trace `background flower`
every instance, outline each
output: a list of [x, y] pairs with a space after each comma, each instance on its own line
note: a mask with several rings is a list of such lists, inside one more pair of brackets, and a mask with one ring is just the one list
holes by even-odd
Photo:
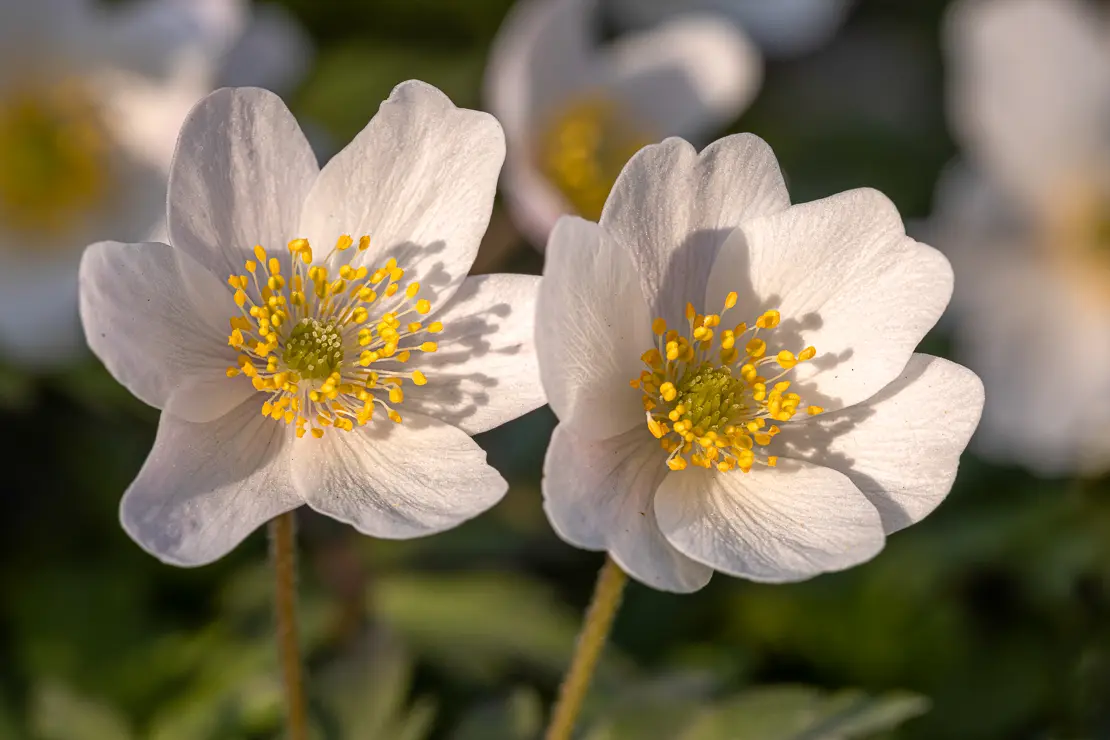
[[80, 250], [91, 241], [111, 237], [133, 240], [157, 237], [164, 229], [165, 182], [178, 128], [187, 111], [204, 93], [227, 81], [282, 85], [295, 81], [307, 62], [308, 44], [287, 14], [270, 7], [255, 20], [245, 0], [147, 0], [111, 7], [88, 0], [4, 1], [0, 3], [0, 131], [0, 357], [42, 364], [71, 358], [81, 345], [76, 308], [76, 273]]
[[504, 21], [490, 55], [485, 82], [488, 106], [504, 125], [509, 150], [502, 187], [513, 217], [527, 237], [541, 250], [555, 220], [566, 212], [597, 219], [613, 181], [628, 158], [642, 146], [672, 134], [701, 139], [736, 118], [759, 89], [761, 59], [742, 33], [708, 16], [690, 15], [649, 31], [627, 35], [606, 43], [600, 39], [600, 3], [596, 0], [532, 0], [518, 4]]
[[[965, 160], [951, 168], [938, 187], [935, 232], [957, 268], [956, 321], [957, 352], [982, 374], [990, 389], [979, 445], [991, 457], [1017, 462], [1046, 474], [1095, 473], [1110, 469], [1110, 405], [1088, 402], [1110, 392], [1110, 378], [1103, 370], [1110, 365], [1110, 256], [1107, 225], [1110, 187], [1110, 54], [1101, 28], [1108, 23], [1101, 8], [1074, 0], [1020, 0], [1010, 3], [982, 0], [955, 5], [948, 18], [946, 39], [950, 62], [950, 114], [953, 130], [964, 146]], [[1061, 394], [1047, 382], [1071, 347], [1082, 353], [1069, 375], [1069, 391]]]

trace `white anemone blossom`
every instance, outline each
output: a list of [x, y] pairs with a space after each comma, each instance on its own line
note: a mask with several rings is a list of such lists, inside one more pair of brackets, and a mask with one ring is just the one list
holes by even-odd
[[256, 88], [222, 89], [203, 99], [184, 121], [168, 182], [168, 244], [103, 242], [89, 246], [80, 265], [81, 315], [89, 344], [116, 378], [143, 401], [162, 410], [153, 450], [121, 502], [121, 524], [142, 547], [168, 563], [196, 566], [220, 558], [263, 522], [303, 504], [376, 537], [407, 538], [444, 530], [491, 507], [508, 488], [471, 437], [543, 404], [532, 341], [537, 276], [514, 275], [467, 276], [491, 213], [505, 142], [499, 125], [489, 114], [457, 108], [438, 90], [418, 81], [399, 85], [363, 131], [321, 170], [298, 124], [277, 96]]
[[700, 153], [680, 138], [647, 147], [631, 160], [616, 182], [599, 224], [565, 216], [552, 232], [537, 307], [537, 350], [545, 392], [560, 421], [545, 462], [543, 490], [547, 515], [562, 538], [581, 548], [606, 551], [634, 578], [659, 589], [688, 593], [706, 585], [713, 570], [758, 581], [794, 581], [856, 565], [878, 554], [888, 534], [924, 518], [945, 498], [984, 401], [980, 379], [962, 366], [913, 351], [944, 310], [952, 290], [952, 271], [941, 253], [906, 236], [898, 211], [881, 193], [864, 189], [792, 206], [773, 152], [757, 136], [736, 135], [719, 140]]
[[[930, 239], [946, 250], [958, 276], [953, 313], [957, 353], [991, 388], [980, 430], [973, 443], [985, 455], [1051, 475], [1096, 474], [1110, 469], [1110, 405], [1100, 401], [1110, 393], [1110, 182], [1110, 19], [1103, 7], [1074, 0], [981, 0], [956, 4], [947, 19], [945, 39], [949, 61], [950, 121], [966, 159], [946, 172], [938, 186]], [[1066, 394], [1050, 384], [1064, 355], [1078, 358], [1070, 364]]]
[[534, 245], [541, 249], [558, 216], [571, 213], [597, 220], [612, 185], [624, 164], [643, 146], [673, 134], [704, 142], [737, 117], [756, 94], [762, 77], [762, 63], [757, 51], [739, 29], [712, 16], [692, 14], [647, 31], [625, 34], [606, 44], [599, 39], [602, 9], [599, 0], [525, 0], [516, 5], [505, 20], [494, 43], [486, 72], [485, 89], [488, 106], [505, 128], [508, 151], [502, 182], [504, 197], [514, 221]]
[[613, 11], [622, 26], [640, 27], [692, 12], [713, 12], [736, 23], [751, 35], [768, 55], [777, 56], [801, 55], [813, 51], [829, 40], [841, 26], [852, 6], [852, 0], [711, 0], [612, 0]]
[[129, 240], [159, 237], [165, 226], [165, 184], [176, 134], [187, 111], [205, 94], [226, 80], [268, 85], [289, 84], [306, 63], [307, 45], [294, 23], [272, 7], [253, 15], [247, 0], [139, 0], [111, 5], [87, 0], [0, 0], [0, 360], [41, 363], [70, 359], [81, 347], [77, 305], [77, 268], [82, 249], [92, 241], [115, 235]]

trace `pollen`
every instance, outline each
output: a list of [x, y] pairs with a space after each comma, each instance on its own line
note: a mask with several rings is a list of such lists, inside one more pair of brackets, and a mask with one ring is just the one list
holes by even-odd
[[100, 110], [88, 93], [72, 82], [57, 85], [6, 90], [0, 98], [0, 220], [29, 235], [60, 235], [72, 229], [92, 212], [107, 203], [116, 183], [111, 161], [111, 141]]
[[540, 138], [537, 154], [539, 169], [563, 194], [579, 215], [592, 220], [599, 219], [610, 190], [622, 168], [635, 153], [655, 139], [631, 116], [610, 101], [595, 99], [585, 99], [572, 104], [553, 117]]
[[762, 451], [780, 431], [778, 424], [790, 422], [802, 407], [804, 414], [815, 415], [824, 410], [815, 405], [801, 406], [802, 400], [785, 377], [795, 366], [813, 359], [818, 352], [810, 346], [797, 353], [770, 349], [775, 331], [782, 319], [777, 310], [764, 311], [750, 326], [745, 322], [723, 330], [723, 317], [736, 305], [738, 294], [732, 291], [726, 298], [721, 314], [699, 314], [691, 303], [686, 305], [684, 331], [669, 329], [665, 320], [657, 317], [651, 327], [657, 344], [640, 356], [646, 368], [629, 386], [641, 390], [648, 430], [668, 454], [667, 467], [675, 472], [693, 466], [725, 472], [736, 470], [749, 473], [755, 463], [774, 467], [779, 459]]
[[405, 399], [404, 383], [423, 387], [429, 380], [421, 370], [406, 371], [405, 366], [415, 354], [435, 352], [439, 346], [425, 337], [443, 330], [441, 321], [425, 325], [420, 319], [432, 311], [431, 302], [419, 296], [419, 283], [404, 283], [405, 270], [392, 258], [378, 268], [351, 265], [344, 253], [355, 254], [369, 248], [370, 238], [342, 235], [324, 259], [316, 262], [310, 241], [297, 238], [287, 244], [287, 259], [269, 254], [262, 245], [255, 246], [242, 274], [227, 277], [237, 314], [229, 319], [228, 345], [240, 352], [236, 366], [226, 368], [225, 375], [236, 382], [250, 382], [261, 395], [261, 415], [294, 428], [297, 437], [323, 437], [328, 428], [347, 432], [371, 422], [378, 406], [392, 423], [403, 423], [397, 408]]

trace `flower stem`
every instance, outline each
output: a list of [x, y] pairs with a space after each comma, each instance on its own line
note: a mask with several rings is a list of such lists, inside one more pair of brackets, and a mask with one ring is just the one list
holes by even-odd
[[586, 613], [570, 667], [562, 684], [545, 737], [546, 740], [570, 740], [579, 712], [621, 600], [623, 590], [628, 577], [608, 555], [599, 575], [591, 602]]
[[271, 544], [271, 556], [275, 577], [275, 596], [276, 636], [283, 677], [287, 720], [288, 740], [308, 740], [308, 723], [297, 622], [296, 552], [295, 537], [295, 514], [291, 511], [274, 518], [269, 525]]

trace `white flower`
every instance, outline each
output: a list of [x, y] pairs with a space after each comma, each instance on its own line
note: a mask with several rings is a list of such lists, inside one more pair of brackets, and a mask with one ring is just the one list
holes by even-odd
[[705, 586], [713, 569], [758, 581], [792, 581], [862, 563], [883, 548], [884, 535], [920, 520], [937, 506], [951, 487], [959, 458], [979, 418], [984, 393], [977, 377], [959, 365], [913, 351], [949, 300], [953, 282], [948, 262], [935, 250], [906, 237], [897, 209], [878, 191], [858, 190], [791, 207], [774, 154], [760, 138], [740, 134], [717, 141], [699, 154], [687, 142], [673, 138], [640, 151], [620, 174], [598, 225], [572, 216], [563, 218], [552, 232], [538, 302], [537, 351], [548, 400], [560, 420], [545, 462], [544, 507], [559, 535], [585, 549], [606, 550], [629, 574], [652, 587], [689, 592]]
[[[81, 251], [90, 241], [115, 236], [131, 240], [156, 237], [164, 230], [166, 178], [177, 132], [188, 109], [224, 77], [271, 83], [289, 82], [305, 61], [305, 46], [292, 24], [279, 13], [267, 12], [254, 24], [246, 0], [142, 0], [112, 7], [86, 0], [0, 0], [0, 358], [38, 363], [66, 360], [82, 347], [77, 314], [77, 267]], [[250, 51], [243, 43], [275, 50], [268, 57]]]
[[752, 36], [768, 54], [775, 56], [788, 56], [804, 54], [813, 51], [829, 40], [843, 23], [852, 4], [850, 0], [728, 0], [613, 0], [612, 6], [617, 17], [624, 25], [643, 26], [690, 12], [715, 12], [735, 22]]
[[504, 150], [502, 130], [489, 114], [455, 108], [442, 93], [421, 82], [400, 84], [363, 131], [321, 170], [295, 119], [275, 95], [259, 89], [223, 89], [208, 96], [186, 117], [168, 181], [169, 244], [99, 242], [88, 249], [81, 263], [81, 314], [89, 344], [117, 379], [142, 400], [163, 410], [153, 450], [120, 504], [123, 527], [143, 547], [166, 562], [195, 566], [221, 557], [263, 522], [302, 503], [377, 537], [403, 538], [444, 530], [483, 511], [501, 499], [507, 486], [470, 437], [543, 404], [531, 340], [537, 277], [517, 275], [466, 277], [489, 219]]
[[[931, 238], [947, 251], [960, 278], [953, 304], [957, 354], [982, 376], [991, 391], [975, 443], [987, 456], [1024, 465], [1043, 474], [1095, 474], [1110, 469], [1110, 404], [1099, 401], [1110, 393], [1110, 153], [1110, 50], [1104, 30], [1109, 19], [1100, 7], [1070, 0], [987, 0], [954, 5], [946, 26], [951, 124], [968, 160], [948, 170], [939, 184]], [[1072, 358], [1064, 391], [1051, 383], [1063, 358]]]
[[573, 212], [596, 220], [619, 170], [640, 147], [673, 134], [701, 140], [735, 119], [757, 93], [763, 69], [757, 52], [738, 29], [711, 17], [692, 15], [646, 32], [627, 35], [604, 45], [598, 40], [599, 0], [525, 0], [512, 9], [494, 43], [486, 73], [485, 87], [489, 108], [504, 125], [509, 152], [502, 182], [504, 195], [512, 216], [527, 237], [541, 249], [558, 216]]

